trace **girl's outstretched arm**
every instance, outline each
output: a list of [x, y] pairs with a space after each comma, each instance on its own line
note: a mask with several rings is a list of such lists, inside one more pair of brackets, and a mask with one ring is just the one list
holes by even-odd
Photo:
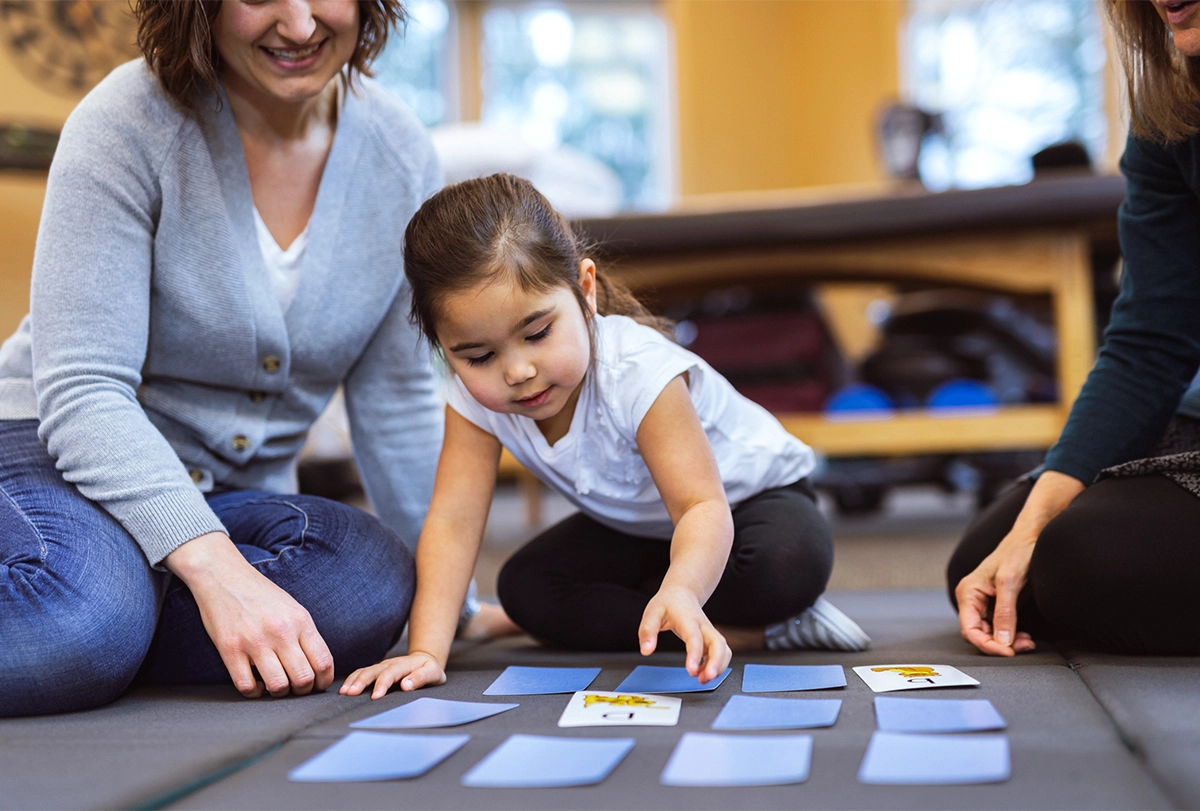
[[439, 459], [431, 503], [418, 543], [416, 555], [417, 588], [410, 617], [408, 653], [356, 671], [347, 678], [340, 689], [341, 694], [357, 695], [374, 682], [373, 698], [381, 698], [395, 682], [405, 691], [446, 681], [444, 671], [481, 542], [494, 489], [500, 448], [498, 440], [447, 407], [444, 444]]
[[639, 630], [641, 652], [646, 656], [655, 650], [659, 631], [670, 630], [682, 639], [687, 647], [686, 667], [689, 673], [705, 683], [722, 674], [731, 657], [730, 647], [701, 609], [718, 584], [726, 565], [733, 541], [733, 522], [720, 474], [708, 439], [693, 406], [683, 376], [673, 379], [662, 391], [641, 422], [637, 432], [638, 445], [675, 527], [670, 550], [671, 562], [659, 590], [647, 606]]

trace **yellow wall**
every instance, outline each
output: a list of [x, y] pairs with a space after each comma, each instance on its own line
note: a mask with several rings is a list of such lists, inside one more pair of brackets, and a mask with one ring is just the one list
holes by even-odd
[[[0, 171], [0, 342], [11, 333], [28, 310], [29, 280], [36, 231], [45, 189], [45, 173]], [[77, 101], [41, 90], [18, 71], [10, 59], [7, 48], [0, 48], [0, 122], [43, 126], [58, 130]]]
[[882, 178], [872, 134], [878, 108], [899, 95], [898, 33], [905, 6], [901, 0], [668, 0], [665, 4], [674, 27], [677, 66], [680, 185], [684, 195], [872, 181]]

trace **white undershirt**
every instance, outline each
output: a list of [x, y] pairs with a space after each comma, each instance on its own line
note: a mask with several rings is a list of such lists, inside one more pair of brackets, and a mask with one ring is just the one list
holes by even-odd
[[265, 224], [256, 206], [253, 207], [258, 240], [263, 259], [269, 274], [274, 292], [283, 311], [287, 311], [297, 292], [303, 258], [307, 244], [308, 226], [297, 236], [286, 250], [281, 249]]

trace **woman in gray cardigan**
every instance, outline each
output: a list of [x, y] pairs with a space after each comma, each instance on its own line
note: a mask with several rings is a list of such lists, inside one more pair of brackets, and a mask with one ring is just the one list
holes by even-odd
[[[157, 683], [233, 682], [244, 695], [303, 693], [328, 687], [336, 674], [376, 661], [399, 636], [412, 598], [411, 552], [427, 505], [443, 426], [429, 360], [409, 320], [400, 244], [407, 219], [440, 182], [435, 155], [420, 123], [397, 101], [362, 76], [403, 13], [398, 0], [189, 3], [138, 0], [139, 40], [147, 59], [119, 67], [82, 101], [65, 125], [50, 175], [34, 261], [30, 316], [0, 350], [0, 669], [0, 716], [59, 712], [95, 706], [116, 698], [135, 677]], [[295, 495], [294, 463], [309, 428], [340, 384], [344, 388], [358, 467], [380, 519], [328, 500]]]

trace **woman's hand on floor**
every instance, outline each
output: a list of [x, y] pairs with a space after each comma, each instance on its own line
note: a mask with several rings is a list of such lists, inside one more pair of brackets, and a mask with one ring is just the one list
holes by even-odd
[[[188, 586], [199, 608], [203, 624], [229, 672], [236, 689], [249, 699], [260, 696], [265, 688], [275, 698], [291, 692], [300, 695], [329, 688], [334, 676], [334, 660], [307, 610], [292, 597], [249, 564], [225, 534], [210, 533], [187, 542], [167, 556], [163, 563]], [[252, 668], [256, 668], [262, 681], [256, 681]]]
[[374, 700], [383, 697], [394, 684], [399, 683], [401, 691], [411, 691], [427, 685], [437, 685], [445, 682], [446, 678], [443, 666], [432, 655], [418, 651], [405, 656], [387, 659], [375, 665], [354, 671], [344, 682], [339, 692], [344, 695], [358, 695], [373, 682], [375, 686], [371, 696]]
[[727, 667], [732, 655], [726, 640], [707, 618], [695, 594], [684, 588], [663, 588], [652, 598], [644, 612], [639, 631], [640, 648], [643, 655], [648, 655], [656, 649], [659, 631], [673, 631], [686, 644], [686, 668], [689, 674], [698, 678], [702, 684], [717, 678]]
[[1036, 645], [1027, 633], [1017, 631], [1017, 599], [1026, 582], [1035, 544], [1048, 523], [1066, 508], [1085, 487], [1081, 481], [1061, 472], [1049, 470], [1041, 474], [1030, 493], [1011, 530], [989, 556], [970, 574], [961, 580], [955, 591], [959, 611], [960, 627], [963, 638], [985, 653], [992, 655], [1009, 656], [1034, 649]]
[[1010, 533], [992, 553], [970, 574], [962, 579], [956, 589], [961, 633], [964, 639], [986, 654], [1011, 657], [1017, 653], [1033, 650], [1036, 646], [1028, 633], [1016, 632], [1016, 600], [1025, 583], [1036, 536], [1031, 539]]

